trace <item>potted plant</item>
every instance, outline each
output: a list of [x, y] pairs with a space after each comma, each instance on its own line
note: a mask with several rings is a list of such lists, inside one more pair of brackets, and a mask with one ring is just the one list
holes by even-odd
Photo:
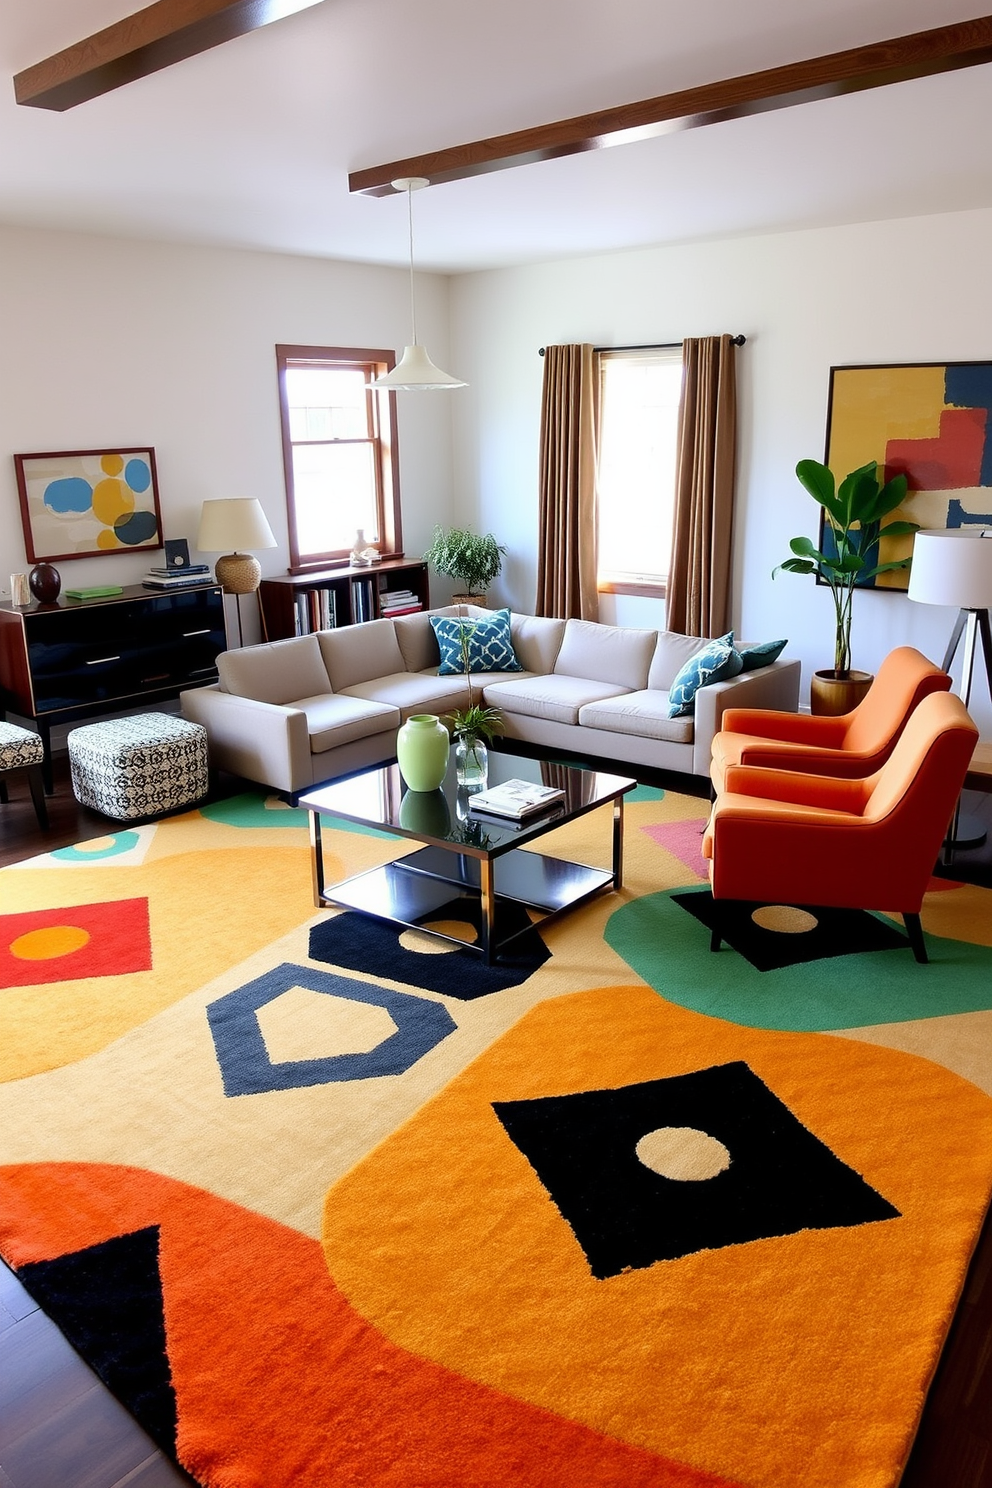
[[488, 586], [501, 571], [503, 555], [507, 552], [506, 547], [499, 544], [492, 533], [480, 536], [466, 529], [435, 526], [432, 544], [423, 557], [438, 573], [453, 578], [465, 586], [465, 592], [453, 595], [453, 600], [477, 600], [483, 597]]
[[456, 780], [459, 785], [471, 787], [484, 787], [488, 779], [488, 747], [494, 742], [494, 736], [503, 732], [503, 722], [500, 710], [473, 702], [467, 709], [459, 710], [447, 715], [456, 744], [455, 752]]
[[[834, 475], [826, 465], [809, 459], [798, 462], [796, 476], [825, 513], [822, 552], [809, 537], [795, 537], [789, 544], [794, 555], [773, 570], [815, 575], [830, 588], [835, 610], [834, 668], [815, 672], [811, 686], [811, 712], [818, 714], [840, 714], [855, 706], [870, 685], [871, 674], [851, 671], [851, 627], [853, 594], [856, 586], [884, 572], [909, 568], [912, 557], [878, 563], [882, 519], [902, 503], [907, 493], [907, 477], [901, 473], [883, 484], [875, 460], [848, 474], [836, 488]], [[907, 536], [920, 529], [917, 523], [899, 520], [884, 525], [885, 537]]]

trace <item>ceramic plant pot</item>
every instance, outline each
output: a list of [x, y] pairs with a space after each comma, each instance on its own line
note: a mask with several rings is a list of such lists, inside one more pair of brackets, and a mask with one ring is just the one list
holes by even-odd
[[399, 729], [396, 741], [397, 760], [402, 777], [412, 791], [432, 791], [438, 788], [446, 773], [449, 758], [450, 742], [448, 731], [436, 714], [411, 715]]
[[838, 676], [832, 669], [815, 671], [811, 681], [810, 706], [812, 715], [836, 716], [848, 713], [861, 702], [874, 679], [872, 674], [859, 671], [849, 671]]

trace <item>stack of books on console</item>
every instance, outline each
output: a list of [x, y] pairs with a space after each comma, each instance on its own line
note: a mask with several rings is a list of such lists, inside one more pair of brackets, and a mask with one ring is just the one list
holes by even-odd
[[380, 593], [380, 613], [383, 618], [419, 611], [422, 607], [421, 601], [411, 590], [385, 590]]
[[182, 569], [153, 568], [149, 570], [142, 582], [143, 587], [166, 590], [171, 590], [201, 585], [210, 581], [210, 566], [206, 564], [186, 565]]
[[470, 799], [469, 808], [471, 814], [496, 818], [511, 822], [522, 822], [564, 801], [565, 790], [520, 779], [512, 779], [474, 794]]

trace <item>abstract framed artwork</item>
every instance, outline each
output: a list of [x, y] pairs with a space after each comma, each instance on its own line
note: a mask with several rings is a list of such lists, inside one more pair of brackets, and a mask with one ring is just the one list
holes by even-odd
[[[847, 474], [874, 460], [886, 481], [903, 472], [908, 480], [907, 500], [889, 515], [886, 521], [909, 520], [926, 529], [992, 524], [992, 362], [937, 363], [842, 366], [831, 368], [825, 460], [839, 483]], [[886, 539], [883, 524], [878, 561], [883, 563], [908, 557], [912, 550], [913, 536]], [[882, 573], [862, 587], [906, 591], [910, 578], [906, 569]], [[821, 516], [820, 548], [826, 537]]]
[[30, 562], [63, 560], [162, 547], [159, 497], [154, 449], [143, 447], [19, 454], [14, 456], [27, 556]]

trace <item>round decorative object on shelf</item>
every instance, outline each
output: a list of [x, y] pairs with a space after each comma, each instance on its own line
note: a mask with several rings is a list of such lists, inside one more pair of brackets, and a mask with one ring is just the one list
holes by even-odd
[[31, 592], [40, 603], [53, 603], [58, 597], [61, 590], [61, 576], [58, 570], [52, 565], [46, 562], [41, 562], [31, 570], [28, 581]]
[[398, 731], [396, 742], [397, 763], [402, 777], [412, 791], [432, 791], [438, 788], [445, 775], [449, 761], [450, 739], [447, 728], [435, 714], [410, 715]]
[[815, 671], [811, 680], [810, 705], [811, 713], [820, 716], [838, 716], [850, 712], [862, 701], [874, 679], [872, 674], [853, 670], [839, 677], [830, 669]]
[[226, 593], [238, 595], [252, 593], [257, 589], [261, 578], [261, 564], [252, 554], [233, 553], [216, 559], [215, 572], [217, 582], [222, 585]]

